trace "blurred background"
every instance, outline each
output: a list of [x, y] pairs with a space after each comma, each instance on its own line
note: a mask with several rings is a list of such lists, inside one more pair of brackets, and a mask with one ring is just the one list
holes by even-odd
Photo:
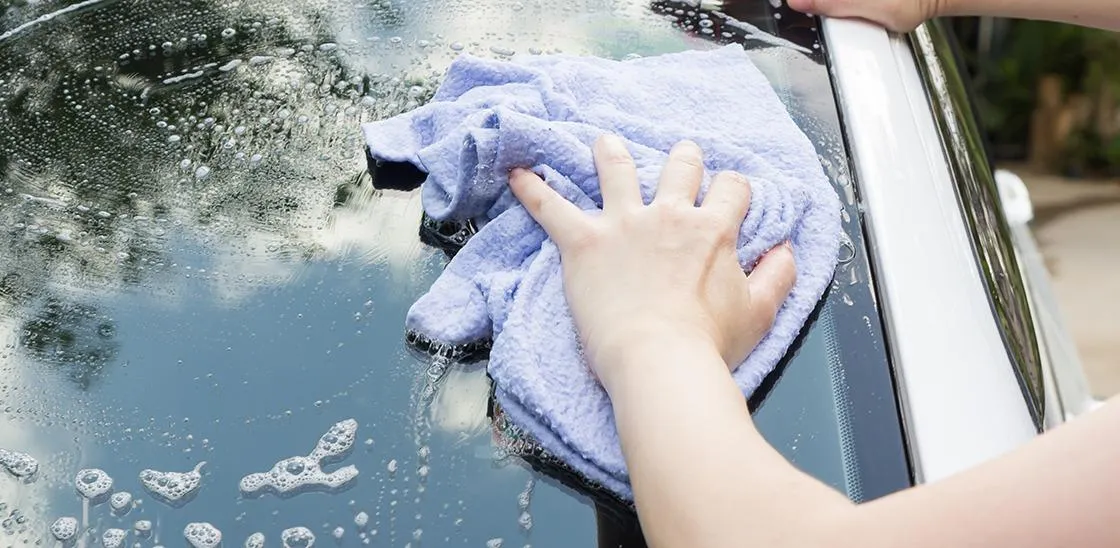
[[1120, 279], [1113, 275], [1120, 262], [1120, 33], [1042, 22], [987, 18], [961, 18], [952, 20], [962, 54], [971, 75], [978, 111], [994, 164], [1020, 174], [1030, 191], [1034, 209], [1033, 230], [1052, 273], [1055, 291], [1076, 342], [1095, 395], [1105, 397], [1120, 393], [1120, 317], [1115, 311], [1115, 303], [1120, 302]]

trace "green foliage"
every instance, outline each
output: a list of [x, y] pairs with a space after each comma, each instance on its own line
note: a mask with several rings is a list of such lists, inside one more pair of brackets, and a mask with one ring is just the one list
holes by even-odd
[[[989, 55], [981, 55], [976, 49], [978, 38], [977, 19], [956, 21], [955, 28], [964, 47], [964, 55], [977, 87], [979, 118], [996, 149], [1025, 151], [1030, 128], [1030, 114], [1035, 107], [1038, 83], [1044, 75], [1053, 74], [1062, 77], [1065, 92], [1093, 95], [1120, 87], [1120, 34], [1070, 25], [1038, 21], [1004, 21]], [[1116, 165], [1117, 152], [1104, 152], [1114, 144], [1076, 134], [1069, 142], [1070, 164], [1092, 165], [1097, 164]]]
[[1095, 132], [1088, 129], [1081, 129], [1072, 134], [1066, 144], [1062, 165], [1063, 172], [1067, 175], [1075, 177], [1080, 177], [1091, 174], [1103, 174], [1115, 176], [1120, 175], [1120, 135], [1108, 139], [1103, 138]]
[[1104, 161], [1109, 171], [1112, 175], [1120, 175], [1120, 134], [1105, 142], [1102, 148]]

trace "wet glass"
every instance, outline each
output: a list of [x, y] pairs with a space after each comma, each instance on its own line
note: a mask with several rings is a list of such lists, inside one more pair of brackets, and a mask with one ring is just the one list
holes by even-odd
[[417, 192], [373, 189], [366, 173], [358, 124], [407, 111], [429, 98], [449, 62], [461, 52], [496, 58], [558, 51], [618, 58], [743, 42], [816, 146], [844, 204], [846, 237], [836, 280], [797, 346], [752, 403], [761, 430], [794, 463], [859, 501], [903, 487], [909, 479], [856, 200], [815, 20], [764, 1], [722, 5], [629, 1], [311, 0], [88, 0], [8, 3], [0, 15], [0, 450], [0, 535], [8, 545], [53, 545], [74, 528], [65, 544], [119, 546], [210, 545], [265, 544], [539, 546], [639, 545], [632, 514], [609, 518], [586, 497], [494, 450], [487, 411], [488, 383], [481, 364], [440, 369], [404, 347], [403, 318], [408, 307], [439, 274], [445, 258], [418, 238], [422, 206]]

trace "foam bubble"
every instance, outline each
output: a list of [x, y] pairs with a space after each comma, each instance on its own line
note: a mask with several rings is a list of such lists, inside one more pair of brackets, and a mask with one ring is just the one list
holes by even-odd
[[244, 544], [244, 548], [263, 548], [265, 541], [265, 537], [263, 533], [259, 532], [254, 532], [245, 540]]
[[279, 461], [267, 473], [254, 473], [243, 477], [239, 484], [240, 491], [248, 495], [269, 491], [280, 495], [293, 494], [309, 490], [338, 490], [357, 478], [359, 472], [355, 466], [348, 465], [328, 474], [322, 470], [323, 462], [343, 457], [354, 445], [358, 423], [353, 419], [348, 419], [333, 425], [319, 440], [313, 451], [307, 456], [292, 456]]
[[132, 497], [131, 493], [124, 491], [120, 491], [112, 494], [110, 498], [110, 505], [114, 511], [121, 511], [129, 507], [132, 501]]
[[369, 518], [368, 513], [361, 511], [355, 516], [354, 521], [355, 525], [360, 528], [364, 528], [368, 524]]
[[105, 530], [102, 535], [102, 544], [104, 548], [120, 548], [127, 536], [127, 531], [117, 528], [111, 528]]
[[0, 466], [3, 466], [10, 474], [19, 478], [27, 478], [33, 476], [37, 471], [39, 466], [37, 460], [25, 453], [3, 449], [0, 449]]
[[341, 456], [352, 447], [355, 440], [358, 424], [356, 420], [351, 418], [336, 423], [321, 437], [314, 451], [309, 456], [318, 460], [328, 457], [334, 457]]
[[312, 548], [315, 541], [315, 535], [307, 528], [302, 526], [292, 527], [281, 532], [281, 539], [282, 543], [285, 548]]
[[134, 529], [138, 535], [145, 535], [151, 532], [152, 526], [151, 521], [147, 520], [137, 520], [134, 525]]
[[486, 548], [501, 548], [503, 544], [503, 538], [491, 538], [486, 543]]
[[57, 540], [65, 542], [71, 539], [76, 535], [79, 525], [78, 519], [68, 516], [62, 517], [55, 520], [50, 527], [50, 532]]
[[200, 488], [201, 484], [201, 469], [207, 463], [203, 461], [197, 464], [194, 469], [188, 472], [165, 472], [149, 469], [143, 469], [139, 475], [140, 483], [158, 499], [173, 506], [178, 506], [190, 501]]
[[111, 489], [113, 484], [113, 480], [104, 470], [93, 468], [95, 469], [83, 469], [78, 472], [75, 479], [75, 485], [76, 489], [81, 496], [87, 499], [96, 499], [107, 494]]
[[191, 522], [185, 528], [183, 534], [187, 541], [194, 548], [214, 548], [220, 544], [222, 535], [221, 531], [208, 522]]

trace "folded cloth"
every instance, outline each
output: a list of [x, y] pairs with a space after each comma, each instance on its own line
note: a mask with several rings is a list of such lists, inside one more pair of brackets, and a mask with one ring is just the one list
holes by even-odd
[[406, 327], [442, 344], [459, 345], [492, 339], [488, 371], [495, 384], [495, 397], [510, 420], [574, 470], [628, 500], [632, 495], [609, 399], [587, 366], [563, 293], [558, 249], [507, 189], [508, 173], [514, 166], [534, 169], [554, 189], [584, 210], [597, 210], [602, 202], [590, 147], [598, 136], [611, 131], [624, 139], [637, 165], [642, 194], [648, 204], [668, 151], [678, 140], [691, 139], [703, 148], [706, 172], [701, 192], [706, 192], [712, 172], [735, 169], [748, 177], [752, 186], [751, 204], [738, 241], [738, 258], [745, 269], [772, 247], [788, 239], [792, 242], [798, 270], [797, 283], [777, 314], [772, 330], [733, 374], [738, 386], [748, 396], [782, 358], [831, 280], [836, 263], [841, 228], [839, 199], [822, 171], [816, 151], [741, 46], [731, 45], [714, 50], [686, 52], [622, 61], [561, 55], [519, 57], [504, 62], [463, 55], [453, 62], [432, 100], [414, 111], [362, 126], [371, 157], [380, 162], [409, 162], [428, 174], [421, 188], [424, 211], [436, 221], [469, 220], [478, 228], [430, 288], [408, 311]]

